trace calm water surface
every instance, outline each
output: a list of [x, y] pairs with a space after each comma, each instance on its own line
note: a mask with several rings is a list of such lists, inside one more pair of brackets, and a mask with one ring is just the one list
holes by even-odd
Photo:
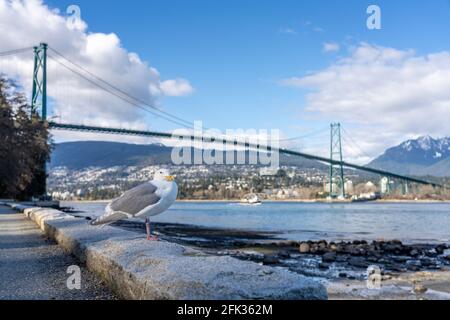
[[[178, 223], [221, 228], [235, 228], [255, 230], [280, 232], [280, 237], [295, 240], [312, 240], [325, 239], [329, 240], [378, 239], [399, 239], [406, 242], [450, 242], [450, 203], [370, 203], [348, 204], [310, 203], [264, 203], [259, 206], [246, 206], [235, 203], [193, 202], [180, 202], [175, 204], [166, 212], [158, 216], [154, 217], [152, 221], [159, 222]], [[66, 202], [62, 204], [85, 212], [90, 216], [97, 216], [103, 213], [106, 203], [88, 203]]]

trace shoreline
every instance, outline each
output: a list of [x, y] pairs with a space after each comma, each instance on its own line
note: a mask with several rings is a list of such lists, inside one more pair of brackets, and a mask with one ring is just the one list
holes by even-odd
[[[346, 299], [450, 299], [450, 245], [439, 244], [406, 245], [397, 240], [372, 241], [357, 240], [344, 242], [310, 241], [290, 241], [282, 238], [275, 232], [261, 232], [248, 230], [207, 228], [193, 225], [162, 223], [154, 222], [154, 232], [163, 242], [188, 247], [214, 259], [226, 259], [235, 258], [244, 262], [252, 262], [262, 267], [273, 267], [273, 270], [282, 270], [289, 271], [321, 283], [327, 289], [329, 298], [333, 300]], [[375, 290], [368, 290], [366, 281], [367, 266], [377, 265], [381, 268], [382, 288]], [[124, 220], [111, 225], [112, 229], [135, 232], [145, 235], [144, 223]]]
[[[450, 267], [450, 243], [441, 241], [431, 242], [404, 242], [393, 239], [382, 239], [374, 240], [370, 239], [336, 240], [293, 240], [285, 237], [275, 231], [264, 231], [245, 229], [208, 227], [177, 223], [154, 222], [154, 232], [165, 240], [195, 247], [200, 248], [214, 254], [236, 255], [245, 259], [263, 263], [266, 255], [272, 258], [272, 265], [287, 259], [315, 259], [319, 263], [314, 266], [324, 270], [330, 268], [332, 263], [339, 263], [343, 266], [353, 268], [367, 267], [371, 264], [376, 263], [383, 265], [386, 270], [391, 271], [407, 270], [414, 271], [435, 270], [443, 266]], [[144, 223], [136, 221], [117, 221], [112, 226], [122, 229], [141, 233], [145, 233]], [[260, 251], [264, 256], [253, 254]]]
[[[154, 223], [154, 232], [164, 241], [172, 242], [196, 249], [213, 256], [227, 256], [271, 267], [285, 269], [313, 279], [326, 286], [330, 300], [350, 299], [354, 300], [365, 299], [431, 299], [435, 300], [450, 299], [450, 246], [446, 244], [404, 244], [397, 240], [373, 241], [357, 240], [344, 242], [310, 241], [294, 241], [278, 238], [276, 233], [245, 230], [208, 228], [182, 224]], [[370, 266], [380, 267], [381, 285], [379, 289], [367, 289], [367, 271]], [[137, 222], [123, 221], [112, 226], [130, 231], [145, 233], [143, 224]]]
[[[397, 204], [395, 203], [422, 204], [450, 204], [450, 200], [417, 200], [395, 199], [382, 199], [378, 200], [363, 202], [355, 202], [358, 203], [390, 203]], [[297, 199], [299, 200], [293, 199], [285, 200], [282, 199], [278, 200], [263, 200], [262, 203], [302, 203], [309, 204], [314, 203], [335, 204], [339, 204], [346, 203], [350, 204], [354, 202], [348, 201], [331, 201], [319, 199]], [[240, 200], [229, 200], [225, 199], [221, 200], [183, 199], [181, 200], [177, 200], [176, 203], [237, 203], [241, 203]], [[106, 203], [112, 201], [113, 199], [108, 200], [58, 200], [61, 202], [84, 203]]]

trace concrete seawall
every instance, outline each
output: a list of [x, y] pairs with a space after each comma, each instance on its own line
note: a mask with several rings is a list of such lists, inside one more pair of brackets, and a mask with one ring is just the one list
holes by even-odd
[[126, 231], [112, 227], [91, 227], [86, 220], [75, 218], [62, 212], [52, 209], [35, 208], [12, 204], [8, 204], [14, 209], [22, 212], [39, 226], [45, 235], [53, 239], [69, 253], [74, 255], [92, 271], [105, 281], [114, 292], [124, 299], [180, 299], [193, 300], [228, 299], [232, 300], [243, 299], [327, 299], [327, 294], [324, 286], [308, 278], [284, 269], [263, 266], [253, 262], [239, 260], [231, 257], [207, 255], [200, 251], [191, 248], [168, 242], [148, 242], [142, 234]]

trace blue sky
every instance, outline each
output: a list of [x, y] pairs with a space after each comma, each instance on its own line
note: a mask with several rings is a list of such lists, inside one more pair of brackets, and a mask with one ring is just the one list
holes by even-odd
[[[126, 50], [136, 53], [158, 71], [162, 80], [180, 78], [187, 79], [194, 89], [192, 94], [179, 97], [164, 96], [158, 99], [164, 110], [190, 120], [203, 120], [205, 127], [223, 129], [229, 128], [282, 129], [284, 136], [296, 136], [322, 128], [333, 121], [341, 121], [347, 129], [356, 131], [355, 136], [369, 153], [375, 155], [388, 147], [405, 139], [424, 134], [448, 135], [446, 127], [438, 127], [432, 123], [422, 127], [417, 125], [418, 113], [408, 115], [408, 126], [400, 127], [373, 117], [373, 129], [384, 133], [383, 143], [364, 138], [360, 133], [372, 125], [347, 116], [361, 108], [374, 109], [384, 102], [373, 98], [376, 91], [383, 96], [385, 81], [396, 78], [389, 68], [394, 65], [399, 74], [406, 75], [415, 58], [427, 59], [428, 54], [450, 51], [448, 36], [450, 29], [450, 0], [418, 1], [382, 1], [344, 0], [298, 1], [241, 0], [113, 1], [93, 0], [61, 1], [44, 1], [51, 8], [58, 8], [64, 17], [67, 6], [75, 4], [81, 8], [81, 18], [88, 26], [86, 33], [115, 33]], [[362, 64], [368, 73], [380, 74], [380, 79], [363, 87], [356, 80], [342, 88], [353, 88], [370, 93], [372, 87], [379, 88], [360, 101], [373, 100], [372, 104], [347, 104], [349, 97], [332, 97], [342, 109], [327, 110], [323, 106], [324, 97], [336, 93], [331, 83], [313, 81], [313, 87], [321, 96], [311, 96], [310, 81], [294, 81], [295, 85], [286, 85], [286, 79], [301, 79], [308, 75], [320, 75], [340, 65], [343, 59], [357, 60], [355, 51], [366, 43], [371, 50], [380, 53], [391, 49], [403, 53], [413, 50], [413, 54], [394, 61], [382, 60], [383, 70], [393, 78], [384, 79], [381, 72], [372, 70], [370, 62]], [[379, 5], [382, 13], [382, 30], [368, 30], [366, 26], [367, 8], [371, 4]], [[418, 83], [432, 75], [443, 65], [439, 63], [425, 63], [431, 71], [410, 81]], [[345, 70], [363, 66], [349, 61], [347, 67], [339, 70], [338, 81], [347, 81]], [[168, 131], [173, 125], [149, 118], [152, 127]], [[385, 105], [400, 110], [410, 102], [406, 99], [400, 104], [392, 99]], [[324, 43], [336, 44], [340, 50], [324, 52]], [[421, 110], [427, 115], [428, 100], [413, 110]], [[441, 98], [435, 105], [440, 110], [447, 97]], [[402, 86], [400, 81], [409, 82], [404, 76], [396, 84]], [[376, 114], [388, 113], [382, 107]], [[442, 92], [447, 91], [446, 83], [442, 83]], [[399, 88], [389, 87], [395, 94]], [[413, 66], [414, 73], [420, 67]], [[371, 56], [364, 50], [362, 55]]]
[[[163, 77], [183, 77], [189, 80], [196, 90], [191, 97], [165, 98], [164, 105], [166, 109], [185, 118], [203, 120], [206, 126], [218, 128], [285, 128], [287, 134], [297, 134], [295, 127], [303, 125], [302, 108], [304, 101], [303, 91], [277, 85], [279, 80], [323, 68], [335, 60], [339, 53], [326, 54], [322, 52], [323, 43], [329, 41], [355, 45], [362, 41], [403, 49], [412, 48], [424, 53], [447, 49], [450, 44], [447, 40], [450, 23], [450, 1], [376, 1], [382, 10], [382, 31], [369, 31], [366, 27], [366, 6], [376, 2], [351, 0], [341, 1], [272, 1], [264, 0], [212, 1], [208, 0], [148, 1], [77, 1], [81, 9], [82, 17], [94, 32], [116, 33], [120, 38], [124, 47], [136, 53], [157, 68]], [[75, 2], [70, 1], [48, 1], [47, 3], [64, 11], [66, 7]], [[282, 29], [292, 29], [296, 34], [284, 33]]]

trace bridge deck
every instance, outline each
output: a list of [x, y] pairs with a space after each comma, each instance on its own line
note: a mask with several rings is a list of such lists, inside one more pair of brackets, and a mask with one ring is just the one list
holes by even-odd
[[[409, 182], [425, 185], [430, 185], [434, 187], [444, 187], [443, 185], [436, 183], [420, 179], [394, 173], [387, 171], [354, 164], [343, 161], [334, 160], [327, 158], [282, 148], [272, 148], [268, 146], [239, 142], [229, 139], [217, 138], [216, 143], [233, 144], [250, 149], [263, 150], [267, 150], [271, 152], [277, 152], [288, 155], [302, 157], [308, 159], [322, 162], [333, 165], [343, 165], [344, 167], [363, 171]], [[205, 137], [192, 135], [183, 135], [153, 131], [144, 131], [124, 129], [68, 124], [62, 124], [53, 122], [49, 122], [49, 126], [51, 129], [75, 131], [92, 132], [137, 136], [162, 138], [173, 139], [178, 139], [182, 138], [186, 140], [199, 141], [205, 141]], [[207, 142], [210, 142], [209, 137]]]

